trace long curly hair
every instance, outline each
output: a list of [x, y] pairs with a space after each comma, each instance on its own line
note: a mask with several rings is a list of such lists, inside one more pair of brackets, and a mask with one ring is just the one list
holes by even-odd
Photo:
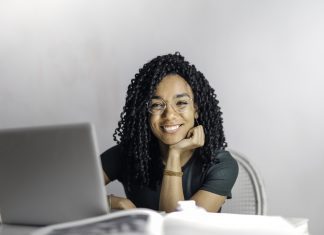
[[211, 165], [217, 162], [216, 151], [223, 149], [227, 146], [223, 130], [223, 123], [222, 114], [214, 90], [201, 72], [196, 69], [195, 66], [186, 61], [178, 51], [174, 54], [169, 54], [157, 57], [144, 65], [135, 76], [128, 87], [125, 105], [121, 114], [120, 119], [113, 135], [115, 141], [120, 144], [124, 152], [125, 160], [125, 179], [127, 187], [134, 185], [154, 187], [161, 182], [162, 176], [162, 162], [156, 137], [152, 134], [149, 123], [149, 113], [147, 109], [147, 104], [153, 95], [158, 84], [167, 74], [177, 74], [184, 78], [191, 87], [194, 97], [194, 101], [198, 108], [198, 123], [204, 127], [205, 135], [205, 145], [196, 150], [202, 159], [204, 171]]

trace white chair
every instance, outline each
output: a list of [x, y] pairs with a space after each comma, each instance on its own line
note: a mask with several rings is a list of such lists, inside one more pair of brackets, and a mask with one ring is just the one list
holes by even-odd
[[226, 201], [222, 208], [222, 213], [250, 214], [259, 215], [266, 215], [266, 197], [263, 184], [258, 173], [245, 156], [233, 150], [228, 150], [231, 154], [237, 161], [239, 168], [239, 172], [238, 177], [234, 186], [232, 190], [232, 199], [226, 200]]

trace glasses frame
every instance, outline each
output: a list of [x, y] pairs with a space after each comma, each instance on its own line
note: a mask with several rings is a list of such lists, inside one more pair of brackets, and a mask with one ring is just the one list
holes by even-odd
[[[169, 106], [168, 102], [167, 102], [163, 99], [162, 98], [158, 98], [157, 100], [161, 100], [165, 105], [163, 111], [162, 109], [159, 113], [155, 113], [151, 112], [150, 108], [149, 106], [151, 101], [148, 101], [146, 105], [147, 107], [148, 112], [153, 115], [162, 115], [166, 109], [167, 107], [168, 104]], [[171, 103], [170, 105], [175, 112], [178, 113], [184, 113], [187, 111], [185, 110], [181, 112], [180, 112], [174, 107], [173, 106]], [[188, 97], [191, 102], [192, 104], [193, 102], [193, 98], [189, 96], [185, 96]]]

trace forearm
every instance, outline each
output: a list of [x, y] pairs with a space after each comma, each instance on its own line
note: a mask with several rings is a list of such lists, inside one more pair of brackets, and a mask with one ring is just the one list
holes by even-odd
[[120, 197], [113, 195], [109, 195], [107, 199], [108, 200], [109, 200], [110, 205], [111, 209], [119, 210], [126, 209], [134, 208], [136, 207], [129, 199]]
[[[177, 206], [177, 202], [181, 200], [184, 200], [184, 197], [182, 185], [182, 176], [168, 175], [164, 174], [163, 177], [161, 188], [160, 196], [159, 209], [163, 211], [170, 212], [174, 211], [175, 210]], [[181, 171], [180, 157], [178, 156], [169, 156], [165, 169], [174, 172], [181, 172], [182, 170]]]

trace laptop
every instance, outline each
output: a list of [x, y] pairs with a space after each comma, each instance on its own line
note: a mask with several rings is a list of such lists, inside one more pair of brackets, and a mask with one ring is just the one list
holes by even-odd
[[95, 139], [94, 127], [88, 123], [71, 124], [9, 129], [0, 130], [0, 211], [2, 223], [26, 225], [45, 225], [64, 222], [102, 215], [108, 213], [108, 209], [104, 184], [103, 173]]

